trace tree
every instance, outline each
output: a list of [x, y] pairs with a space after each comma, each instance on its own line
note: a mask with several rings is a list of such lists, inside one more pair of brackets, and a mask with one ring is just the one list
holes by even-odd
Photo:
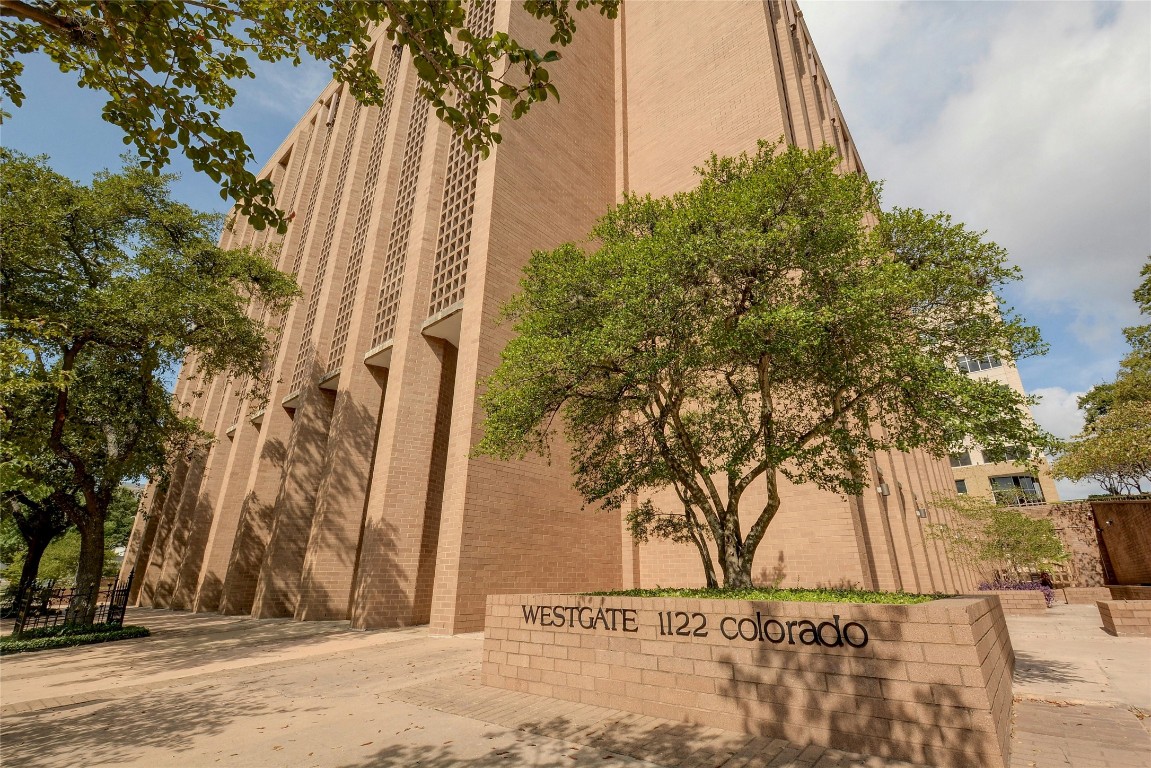
[[[545, 66], [559, 59], [557, 50], [539, 52], [500, 32], [468, 28], [468, 5], [460, 0], [382, 0], [378, 2], [343, 2], [339, 0], [152, 0], [148, 2], [106, 2], [102, 0], [0, 0], [0, 92], [18, 108], [24, 99], [18, 80], [24, 66], [16, 57], [42, 51], [65, 72], [77, 71], [80, 86], [106, 92], [109, 98], [103, 110], [104, 119], [121, 128], [146, 165], [158, 170], [168, 163], [172, 149], [185, 153], [194, 168], [221, 185], [221, 198], [234, 200], [256, 228], [287, 225], [284, 213], [276, 208], [271, 182], [257, 179], [247, 167], [254, 156], [240, 133], [223, 127], [220, 113], [235, 102], [235, 81], [254, 76], [250, 60], [301, 62], [305, 55], [328, 64], [337, 80], [345, 84], [352, 96], [367, 104], [382, 105], [384, 87], [371, 62], [371, 26], [383, 25], [387, 39], [411, 52], [422, 95], [470, 149], [486, 154], [491, 144], [500, 142], [498, 101], [508, 101], [513, 119], [522, 116], [533, 104], [559, 95]], [[524, 0], [523, 8], [552, 27], [551, 44], [566, 47], [577, 31], [569, 0]], [[596, 5], [602, 14], [614, 19], [619, 0], [575, 0], [577, 11]]]
[[[519, 335], [509, 343], [481, 401], [487, 416], [477, 453], [515, 459], [530, 451], [546, 454], [557, 415], [573, 448], [574, 484], [585, 500], [615, 511], [637, 500], [629, 519], [635, 536], [668, 535], [696, 543], [709, 586], [717, 583], [713, 550], [726, 587], [750, 586], [753, 557], [779, 509], [782, 478], [844, 494], [860, 494], [867, 483], [864, 457], [869, 451], [924, 449], [942, 457], [969, 437], [990, 448], [1042, 446], [1046, 437], [1022, 414], [1027, 401], [1004, 385], [961, 374], [953, 361], [961, 354], [1009, 354], [1016, 360], [1043, 350], [1038, 332], [987, 297], [1019, 272], [1005, 265], [1005, 251], [943, 215], [878, 208], [878, 186], [855, 174], [839, 174], [832, 149], [810, 152], [761, 142], [754, 155], [708, 160], [696, 189], [667, 198], [628, 196], [594, 227], [592, 250], [571, 243], [532, 256], [518, 294], [503, 309]], [[754, 482], [766, 485], [766, 502], [753, 510], [740, 503]], [[679, 500], [674, 510], [658, 506], [652, 495], [670, 486]], [[750, 513], [751, 524], [744, 530], [740, 510]]]
[[1075, 481], [1095, 480], [1111, 495], [1138, 494], [1151, 490], [1151, 403], [1126, 402], [1115, 405], [1104, 415], [1097, 418], [1091, 425], [1065, 445], [1053, 468], [1054, 476]]
[[[8, 504], [0, 510], [0, 561], [9, 564], [3, 575], [15, 584], [8, 589], [11, 594], [24, 594], [33, 581], [51, 579], [61, 582], [74, 580], [79, 562], [80, 540], [62, 505], [49, 497], [38, 502], [27, 498], [25, 493], [6, 493]], [[113, 495], [105, 523], [105, 563], [102, 572], [104, 576], [115, 576], [119, 570], [119, 564], [113, 558], [117, 548], [126, 546], [139, 502], [139, 494], [128, 486], [120, 486]], [[72, 500], [75, 505], [83, 500]]]
[[140, 504], [140, 491], [133, 487], [122, 485], [114, 492], [105, 523], [105, 540], [109, 549], [115, 549], [127, 546]]
[[[269, 329], [246, 313], [251, 300], [275, 313], [285, 310], [298, 291], [291, 277], [277, 271], [263, 252], [246, 249], [224, 250], [215, 245], [223, 218], [192, 210], [169, 197], [170, 176], [157, 175], [131, 163], [118, 173], [100, 172], [87, 187], [52, 172], [44, 160], [0, 149], [0, 288], [4, 292], [1, 382], [6, 382], [2, 418], [4, 471], [27, 475], [25, 469], [48, 457], [51, 463], [34, 478], [56, 490], [74, 486], [76, 493], [59, 493], [58, 502], [78, 530], [81, 544], [76, 585], [85, 590], [94, 588], [103, 570], [107, 514], [123, 481], [161, 473], [169, 453], [206, 437], [164, 388], [163, 378], [186, 354], [194, 358], [198, 377], [249, 376], [253, 396], [260, 396], [261, 361], [271, 344]], [[95, 606], [86, 603], [76, 607], [79, 623], [90, 623]]]
[[[61, 501], [66, 497], [75, 497], [78, 490], [48, 449], [46, 443], [34, 444], [20, 441], [11, 419], [3, 418], [0, 422], [5, 428], [0, 431], [0, 523], [5, 529], [2, 560], [10, 565], [8, 572], [19, 565], [12, 594], [22, 595], [37, 577], [43, 556], [49, 545], [71, 526]], [[23, 357], [19, 346], [6, 335], [0, 342], [0, 402], [9, 404], [3, 415], [15, 417], [18, 403], [35, 399], [36, 385], [29, 380], [16, 375]]]
[[4, 491], [5, 506], [0, 514], [17, 532], [21, 547], [7, 547], [5, 562], [13, 563], [20, 562], [20, 571], [13, 594], [23, 595], [37, 578], [43, 556], [49, 545], [68, 530], [71, 525], [64, 508], [58, 501], [58, 495], [68, 493], [69, 489], [54, 490], [42, 499], [32, 497], [21, 491]]
[[1066, 561], [1068, 557], [1052, 521], [1030, 516], [1017, 507], [998, 504], [992, 500], [981, 497], [963, 495], [956, 497], [938, 497], [934, 504], [953, 522], [928, 524], [927, 537], [942, 542], [953, 559], [981, 571], [993, 569], [1004, 575], [1009, 569], [1017, 581], [1031, 573], [1049, 570], [1055, 565]]
[[[1144, 483], [1151, 491], [1151, 324], [1124, 328], [1124, 333], [1133, 350], [1123, 358], [1115, 381], [1096, 385], [1077, 402], [1086, 417], [1082, 432], [1064, 444], [1053, 466], [1054, 476], [1075, 481], [1090, 480], [1097, 482], [1111, 495], [1144, 493]], [[1132, 294], [1142, 314], [1151, 316], [1151, 257], [1140, 271], [1144, 279]]]

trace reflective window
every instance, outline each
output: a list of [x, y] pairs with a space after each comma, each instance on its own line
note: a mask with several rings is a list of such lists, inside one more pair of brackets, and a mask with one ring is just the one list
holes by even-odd
[[969, 373], [999, 367], [1003, 364], [997, 356], [987, 355], [980, 357], [970, 357], [966, 355], [960, 355], [957, 362], [961, 371]]
[[990, 477], [991, 488], [997, 503], [1003, 505], [1017, 505], [1040, 504], [1045, 502], [1041, 488], [1037, 479], [1028, 475]]

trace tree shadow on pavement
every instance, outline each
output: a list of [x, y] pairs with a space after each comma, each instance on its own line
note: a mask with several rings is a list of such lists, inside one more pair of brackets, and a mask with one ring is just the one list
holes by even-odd
[[145, 748], [162, 749], [174, 755], [190, 749], [197, 739], [222, 733], [228, 726], [238, 720], [274, 713], [278, 710], [265, 699], [232, 697], [223, 707], [218, 698], [201, 689], [186, 691], [163, 690], [128, 699], [120, 699], [5, 716], [2, 761], [4, 765], [18, 765], [24, 768], [44, 768], [68, 765], [131, 765]]
[[453, 744], [433, 746], [409, 745], [389, 745], [363, 761], [343, 763], [338, 768], [451, 768], [484, 768], [500, 766], [531, 766], [535, 768], [580, 768], [584, 766], [600, 766], [608, 768], [613, 765], [622, 766], [630, 762], [625, 756], [608, 754], [596, 748], [563, 744], [534, 737], [530, 734], [517, 733], [515, 743], [509, 745], [502, 740], [485, 755], [465, 755]]
[[1016, 668], [1014, 674], [1015, 683], [1046, 683], [1065, 684], [1090, 682], [1075, 672], [1080, 668], [1076, 665], [1016, 650]]

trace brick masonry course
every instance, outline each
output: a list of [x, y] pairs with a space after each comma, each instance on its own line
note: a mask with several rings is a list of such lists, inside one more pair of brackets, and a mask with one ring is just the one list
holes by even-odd
[[941, 766], [1007, 766], [1014, 658], [999, 600], [994, 596], [953, 598], [909, 606], [547, 595], [497, 595], [488, 598], [482, 681], [486, 685], [671, 720]]
[[1145, 601], [1111, 600], [1097, 602], [1101, 620], [1105, 631], [1113, 635], [1128, 635], [1151, 636], [1151, 602]]
[[1070, 605], [1087, 604], [1093, 604], [1099, 600], [1107, 600], [1112, 598], [1112, 594], [1110, 589], [1106, 587], [1069, 587], [1058, 590], [1057, 594], [1062, 597], [1065, 602]]
[[1151, 600], [1151, 586], [1109, 586], [1109, 596], [1102, 596], [1098, 599], [1129, 600]]
[[1046, 599], [1040, 590], [990, 590], [986, 592], [998, 596], [1004, 613], [1008, 615], [1021, 615], [1044, 614], [1047, 609]]

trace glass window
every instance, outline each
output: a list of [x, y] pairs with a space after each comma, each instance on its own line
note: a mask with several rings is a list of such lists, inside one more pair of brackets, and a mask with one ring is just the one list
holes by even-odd
[[991, 449], [985, 448], [984, 453], [985, 461], [992, 462], [1026, 462], [1031, 458], [1029, 452], [1021, 447], [1017, 446], [1008, 446], [1001, 449]]
[[955, 485], [957, 493], [962, 494], [967, 494], [967, 489], [966, 480], [959, 479], [955, 481]]
[[965, 355], [960, 355], [957, 361], [958, 365], [961, 371], [969, 373], [999, 367], [1003, 364], [997, 356], [987, 355], [980, 357], [972, 357]]
[[950, 460], [951, 466], [954, 467], [970, 466], [973, 462], [969, 451], [964, 451], [964, 452], [951, 455]]
[[1045, 502], [1042, 491], [1037, 479], [1031, 476], [1016, 475], [1012, 476], [1003, 476], [990, 478], [991, 487], [997, 503], [1003, 505], [1017, 505], [1040, 504]]

